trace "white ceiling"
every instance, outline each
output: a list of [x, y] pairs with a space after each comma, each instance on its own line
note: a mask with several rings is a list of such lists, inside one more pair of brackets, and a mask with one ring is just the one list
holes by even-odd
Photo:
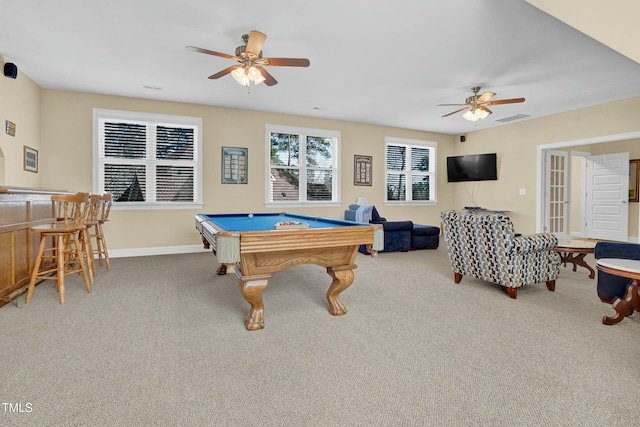
[[[96, 93], [219, 106], [352, 121], [451, 134], [459, 134], [500, 125], [496, 120], [524, 113], [534, 118], [640, 95], [640, 65], [522, 0], [321, 0], [222, 1], [210, 0], [113, 0], [106, 2], [75, 0], [24, 0], [4, 2], [0, 20], [0, 53], [42, 88]], [[280, 84], [252, 86], [250, 94], [229, 76], [213, 81], [206, 77], [235, 63], [231, 60], [185, 50], [190, 45], [231, 54], [250, 30], [259, 30], [268, 36], [262, 51], [265, 57], [309, 57], [310, 68], [267, 67]], [[442, 103], [463, 103], [474, 85], [497, 93], [496, 99], [526, 97], [526, 103], [493, 106], [494, 113], [477, 126], [457, 114], [444, 118], [440, 117], [456, 108], [435, 106]]]

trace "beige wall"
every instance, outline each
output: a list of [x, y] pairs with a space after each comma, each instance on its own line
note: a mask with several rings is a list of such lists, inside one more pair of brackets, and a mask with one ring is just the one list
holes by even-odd
[[527, 2], [615, 50], [635, 61], [640, 63], [640, 45], [636, 42], [640, 36], [640, 31], [636, 23], [637, 18], [640, 14], [640, 3], [636, 0], [616, 0], [612, 1], [592, 0], [526, 0]]
[[[23, 73], [18, 69], [18, 75], [15, 80], [0, 75], [0, 185], [7, 185], [31, 187], [41, 187], [41, 174], [23, 170], [23, 147], [27, 146], [40, 151], [40, 99], [41, 91], [39, 87]], [[15, 137], [5, 133], [5, 124], [7, 120], [14, 123], [16, 127]], [[4, 64], [10, 60], [0, 56], [0, 66], [4, 67]]]
[[[438, 143], [439, 182], [446, 182], [446, 157], [454, 153], [454, 136], [346, 122], [214, 107], [51, 90], [42, 90], [42, 160], [43, 180], [48, 186], [73, 191], [92, 191], [92, 108], [124, 110], [151, 113], [201, 117], [203, 121], [203, 210], [129, 211], [113, 211], [108, 227], [110, 249], [123, 249], [191, 245], [200, 244], [199, 234], [194, 230], [194, 213], [258, 212], [269, 211], [264, 207], [265, 151], [265, 124], [271, 124], [335, 130], [341, 132], [341, 196], [342, 206], [333, 208], [290, 208], [289, 211], [339, 218], [343, 218], [343, 211], [360, 196], [365, 196], [390, 220], [410, 219], [417, 223], [439, 225], [439, 211], [453, 206], [453, 195], [448, 191], [438, 192], [438, 206], [402, 207], [385, 207], [383, 203], [384, 192], [384, 136], [433, 141]], [[222, 185], [220, 173], [222, 145], [249, 148], [249, 176], [247, 185]], [[357, 187], [353, 185], [353, 154], [370, 155], [374, 158], [373, 187]]]
[[[537, 162], [537, 148], [541, 145], [640, 131], [640, 122], [637, 118], [640, 113], [640, 96], [619, 101], [573, 111], [510, 124], [486, 130], [480, 130], [467, 134], [466, 143], [457, 143], [457, 153], [464, 154], [498, 152], [498, 181], [485, 181], [476, 184], [477, 202], [482, 207], [509, 210], [517, 231], [528, 234], [536, 232], [536, 191], [538, 167]], [[466, 189], [470, 191], [471, 185], [462, 183], [445, 184], [438, 191], [453, 191], [455, 199], [454, 206], [462, 206], [470, 204]], [[638, 142], [628, 141], [620, 143], [620, 150], [627, 151]], [[527, 189], [525, 197], [518, 194], [521, 188]]]
[[[17, 80], [5, 79], [0, 82], [0, 111], [5, 119], [13, 118], [18, 127], [16, 138], [0, 134], [0, 146], [5, 157], [5, 184], [88, 191], [92, 190], [92, 109], [97, 108], [203, 117], [204, 207], [200, 210], [114, 211], [109, 226], [110, 248], [119, 249], [196, 245], [200, 241], [193, 227], [193, 215], [200, 212], [229, 212], [268, 211], [264, 206], [264, 131], [266, 123], [334, 130], [342, 132], [341, 163], [341, 207], [317, 209], [289, 209], [298, 212], [341, 218], [345, 207], [363, 195], [391, 220], [411, 219], [418, 223], [438, 225], [440, 211], [471, 204], [470, 192], [479, 206], [509, 210], [517, 230], [523, 233], [534, 233], [536, 228], [536, 204], [537, 146], [546, 144], [639, 131], [640, 97], [483, 130], [482, 123], [467, 135], [466, 142], [460, 143], [457, 136], [446, 135], [346, 122], [197, 105], [40, 89], [21, 72]], [[438, 142], [438, 202], [437, 206], [397, 207], [384, 206], [384, 136], [433, 141]], [[488, 152], [498, 153], [499, 180], [474, 183], [446, 183], [446, 156]], [[220, 149], [223, 145], [249, 148], [249, 185], [220, 185]], [[353, 187], [353, 154], [373, 155], [374, 159], [373, 187]], [[22, 171], [22, 145], [27, 145], [40, 150], [40, 174], [34, 174]], [[623, 142], [619, 150], [630, 151], [628, 142]], [[631, 214], [637, 216], [637, 205], [632, 203]], [[523, 187], [527, 195], [518, 195]]]

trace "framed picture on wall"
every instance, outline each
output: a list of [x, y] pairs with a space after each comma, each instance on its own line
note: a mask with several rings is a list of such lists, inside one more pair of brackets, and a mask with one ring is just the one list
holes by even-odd
[[630, 160], [629, 171], [629, 202], [638, 202], [639, 200], [638, 188], [639, 184], [639, 179], [640, 159], [636, 159], [634, 160]]
[[38, 151], [29, 147], [24, 146], [23, 153], [24, 151], [24, 170], [36, 173], [38, 172]]
[[247, 184], [248, 180], [248, 148], [228, 147], [222, 147], [222, 184]]
[[360, 155], [354, 155], [354, 185], [361, 186], [372, 186], [372, 156]]

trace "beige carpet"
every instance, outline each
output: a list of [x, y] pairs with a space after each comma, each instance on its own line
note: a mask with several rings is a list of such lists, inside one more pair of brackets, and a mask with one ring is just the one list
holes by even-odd
[[[584, 269], [563, 268], [554, 293], [541, 284], [520, 289], [517, 301], [509, 298], [503, 288], [466, 277], [456, 286], [443, 248], [436, 250], [381, 254], [378, 259], [358, 255], [354, 284], [340, 296], [350, 312], [340, 318], [329, 315], [324, 297], [331, 279], [323, 268], [313, 265], [298, 266], [274, 276], [264, 294], [266, 329], [248, 333], [242, 324], [249, 307], [239, 292], [235, 275], [216, 276], [216, 262], [210, 253], [184, 255], [113, 259], [111, 273], [102, 268], [89, 295], [78, 276], [68, 280], [66, 305], [60, 305], [52, 282], [37, 286], [31, 303], [21, 310], [12, 304], [0, 309], [1, 340], [0, 425], [5, 426], [533, 426], [626, 426], [640, 418], [640, 316], [637, 312], [616, 326], [602, 326], [601, 316], [614, 314], [611, 307], [600, 302]], [[21, 404], [22, 412], [12, 412], [6, 403]]]

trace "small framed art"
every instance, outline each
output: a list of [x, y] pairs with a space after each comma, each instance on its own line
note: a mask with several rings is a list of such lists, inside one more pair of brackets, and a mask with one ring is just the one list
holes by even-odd
[[15, 123], [12, 122], [8, 120], [6, 120], [6, 125], [5, 130], [6, 134], [10, 135], [15, 137], [16, 126]]
[[248, 148], [228, 147], [222, 147], [222, 184], [248, 184]]
[[25, 146], [24, 147], [23, 151], [24, 153], [24, 170], [36, 173], [38, 172], [38, 150]]
[[360, 155], [354, 155], [354, 185], [361, 186], [372, 186], [372, 156]]

